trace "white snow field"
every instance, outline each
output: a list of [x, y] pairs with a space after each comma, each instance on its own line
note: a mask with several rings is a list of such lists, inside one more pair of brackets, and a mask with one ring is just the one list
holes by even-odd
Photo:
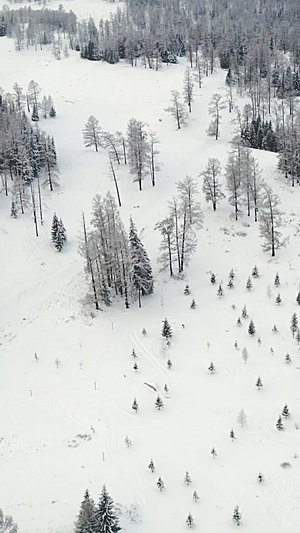
[[[68, 59], [55, 60], [50, 50], [15, 52], [13, 41], [3, 37], [0, 41], [1, 89], [11, 93], [14, 81], [26, 89], [32, 78], [54, 101], [58, 117], [40, 121], [39, 127], [54, 135], [59, 160], [60, 186], [52, 193], [44, 192], [45, 223], [36, 238], [30, 212], [13, 220], [10, 216], [10, 200], [2, 193], [0, 197], [1, 288], [0, 293], [0, 507], [18, 523], [20, 533], [71, 533], [86, 487], [96, 501], [104, 483], [120, 510], [120, 524], [126, 533], [179, 533], [187, 530], [186, 519], [191, 512], [198, 530], [207, 533], [233, 531], [232, 514], [236, 504], [241, 508], [243, 532], [252, 533], [295, 533], [299, 530], [300, 420], [300, 351], [290, 331], [291, 315], [300, 310], [295, 300], [299, 289], [299, 189], [292, 189], [277, 172], [277, 154], [253, 151], [263, 170], [263, 177], [281, 198], [284, 215], [283, 235], [290, 238], [285, 248], [280, 249], [275, 258], [262, 251], [258, 225], [247, 215], [235, 223], [228, 200], [223, 200], [215, 214], [205, 200], [199, 178], [200, 198], [204, 215], [203, 229], [199, 231], [197, 250], [183, 279], [172, 279], [158, 271], [157, 259], [160, 237], [153, 226], [166, 213], [167, 203], [176, 192], [176, 183], [187, 175], [197, 178], [210, 157], [218, 157], [224, 168], [235, 126], [226, 108], [222, 113], [221, 136], [218, 142], [207, 136], [209, 99], [216, 91], [226, 97], [225, 72], [219, 70], [203, 80], [203, 88], [195, 88], [195, 99], [187, 126], [178, 131], [172, 118], [163, 110], [169, 105], [171, 89], [182, 90], [186, 61], [154, 71], [121, 63], [114, 65], [83, 60], [73, 51]], [[154, 189], [146, 178], [141, 193], [124, 165], [118, 172], [122, 200], [121, 217], [127, 227], [131, 214], [152, 262], [155, 278], [155, 294], [143, 298], [141, 310], [135, 302], [128, 311], [117, 301], [96, 314], [82, 304], [87, 290], [83, 259], [78, 253], [82, 211], [89, 220], [93, 195], [115, 190], [108, 174], [108, 157], [104, 150], [96, 152], [83, 146], [82, 129], [90, 115], [97, 117], [104, 130], [124, 132], [131, 116], [145, 122], [161, 138], [159, 161], [163, 164]], [[119, 4], [74, 1], [63, 4], [80, 16], [105, 16]], [[61, 254], [50, 244], [50, 229], [54, 211], [64, 220], [69, 240]], [[162, 348], [161, 331], [163, 318], [167, 317], [175, 334], [166, 354]], [[280, 432], [274, 426], [286, 402], [292, 414]], [[245, 286], [255, 264], [261, 274], [249, 292]], [[156, 411], [154, 403], [158, 394], [144, 383], [154, 384], [164, 401], [164, 409]], [[240, 328], [235, 324], [245, 303], [249, 314]], [[236, 271], [235, 288], [226, 287], [231, 267]], [[236, 419], [243, 408], [248, 422], [242, 429]], [[258, 333], [250, 338], [247, 328], [252, 317]], [[138, 372], [133, 371], [132, 348], [137, 352]], [[166, 485], [161, 493], [156, 485], [159, 475]], [[187, 470], [193, 482], [187, 487], [183, 482]], [[225, 295], [220, 299], [216, 292], [222, 281]], [[244, 346], [250, 355], [246, 364], [241, 356]], [[210, 272], [217, 274], [217, 285], [210, 284]], [[131, 407], [135, 396], [140, 408], [136, 414]], [[147, 467], [152, 457], [156, 468], [153, 474]], [[207, 370], [212, 360], [217, 370], [213, 375]], [[281, 283], [278, 289], [273, 284], [278, 271]], [[259, 375], [263, 382], [261, 391], [255, 386]], [[283, 301], [279, 306], [274, 302], [279, 291]], [[186, 283], [190, 285], [191, 295], [183, 295]], [[256, 482], [259, 471], [264, 475], [264, 483]], [[189, 309], [192, 298], [197, 302], [196, 310]], [[192, 496], [196, 489], [200, 500], [195, 504]], [[168, 358], [174, 363], [170, 371], [165, 364]], [[132, 442], [131, 448], [125, 445], [126, 434]], [[232, 442], [229, 435], [232, 428], [237, 438]], [[290, 353], [291, 363], [285, 364], [285, 354]], [[211, 454], [212, 446], [218, 451], [215, 460]], [[246, 97], [238, 102], [241, 109], [247, 101]], [[166, 398], [164, 389], [166, 383], [170, 391]], [[279, 333], [271, 332], [275, 323]]]

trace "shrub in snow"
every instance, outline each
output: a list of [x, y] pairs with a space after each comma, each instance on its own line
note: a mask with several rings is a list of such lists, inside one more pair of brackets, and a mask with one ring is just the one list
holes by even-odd
[[212, 273], [210, 278], [210, 282], [213, 284], [217, 283], [216, 282], [216, 275], [213, 273]]
[[291, 361], [291, 357], [289, 353], [287, 353], [285, 357], [285, 362], [286, 364], [290, 364], [292, 360]]
[[193, 299], [190, 306], [191, 309], [195, 309], [197, 306], [197, 305], [194, 299]]

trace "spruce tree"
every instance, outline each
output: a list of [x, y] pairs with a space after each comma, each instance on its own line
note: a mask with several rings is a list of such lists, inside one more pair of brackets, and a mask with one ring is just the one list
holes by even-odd
[[191, 514], [192, 513], [189, 513], [187, 519], [186, 518], [186, 523], [189, 528], [193, 528], [195, 525], [194, 520]]
[[132, 219], [130, 217], [129, 243], [132, 273], [132, 282], [134, 291], [138, 294], [139, 306], [141, 308], [141, 296], [152, 294], [154, 282], [153, 280], [152, 269], [149, 258], [142, 243], [137, 234], [137, 231]]
[[96, 519], [96, 525], [93, 533], [117, 533], [121, 529], [118, 523], [118, 518], [114, 508], [114, 504], [112, 499], [108, 493], [105, 485], [103, 485], [102, 491], [100, 497], [98, 505], [96, 507], [95, 517]]
[[236, 524], [238, 527], [241, 523], [241, 518], [242, 516], [239, 510], [239, 506], [236, 506], [233, 513], [232, 519], [235, 525]]
[[264, 475], [263, 477], [262, 473], [259, 472], [257, 479], [259, 483], [262, 483], [264, 480]]
[[291, 319], [291, 323], [290, 328], [294, 339], [294, 337], [296, 332], [297, 332], [298, 326], [298, 320], [296, 312], [295, 314], [294, 312]]
[[285, 362], [286, 364], [290, 364], [291, 362], [291, 357], [289, 353], [288, 352], [285, 356]]
[[163, 322], [163, 326], [161, 334], [163, 338], [167, 340], [172, 338], [173, 334], [171, 327], [166, 317]]
[[60, 219], [58, 225], [57, 233], [56, 236], [56, 240], [54, 244], [56, 249], [60, 252], [61, 252], [67, 240], [67, 236], [65, 227], [62, 221], [62, 219]]
[[277, 272], [274, 279], [274, 284], [276, 288], [277, 286], [277, 289], [280, 285], [280, 280], [278, 272]]
[[186, 473], [184, 477], [184, 482], [188, 487], [192, 482], [192, 481], [188, 471], [186, 471]]
[[252, 290], [253, 286], [253, 284], [251, 280], [250, 275], [247, 280], [246, 287], [247, 290], [250, 291]]
[[296, 300], [297, 304], [300, 305], [300, 290], [297, 295]]
[[263, 385], [262, 381], [260, 377], [261, 376], [259, 376], [256, 382], [256, 385], [258, 389], [259, 391]]
[[248, 332], [250, 336], [254, 336], [256, 332], [255, 326], [253, 320], [251, 319], [249, 324], [248, 331]]
[[56, 214], [57, 213], [54, 213], [52, 221], [51, 232], [51, 239], [53, 244], [55, 245], [57, 237], [59, 224], [59, 220]]
[[190, 305], [191, 310], [192, 309], [194, 309], [198, 306], [197, 305], [194, 299], [193, 299]]
[[231, 429], [230, 433], [230, 437], [233, 443], [234, 438], [235, 440], [236, 438], [235, 433], [233, 429]]
[[56, 117], [56, 112], [54, 106], [52, 105], [49, 112], [49, 116], [52, 118]]
[[208, 369], [212, 374], [215, 372], [215, 367], [213, 362], [211, 362], [210, 367], [209, 365]]
[[75, 533], [94, 533], [96, 525], [95, 510], [95, 504], [92, 498], [90, 496], [87, 488], [84, 495], [84, 500], [82, 501], [77, 519], [75, 523]]
[[132, 405], [132, 408], [135, 412], [136, 414], [139, 408], [138, 404], [136, 400], [136, 399], [135, 397]]
[[257, 278], [259, 277], [259, 272], [257, 266], [255, 265], [252, 271], [252, 277]]
[[285, 404], [282, 411], [282, 416], [284, 416], [284, 418], [289, 418], [290, 416], [290, 412], [287, 404]]
[[161, 410], [164, 406], [163, 402], [160, 396], [158, 395], [155, 402], [155, 408], [158, 408], [156, 409]]
[[190, 288], [188, 284], [186, 284], [186, 286], [184, 290], [184, 294], [187, 295], [189, 295], [191, 291], [190, 292]]
[[165, 486], [164, 485], [163, 479], [162, 481], [161, 477], [159, 477], [157, 483], [156, 483], [158, 488], [160, 491], [164, 490]]
[[217, 283], [216, 282], [216, 275], [213, 273], [212, 273], [210, 278], [210, 282], [213, 284]]
[[242, 317], [244, 318], [248, 318], [248, 314], [247, 309], [245, 304], [242, 310]]
[[218, 289], [217, 294], [219, 297], [220, 298], [222, 297], [224, 293], [223, 290], [222, 285], [220, 284]]
[[279, 305], [282, 303], [282, 300], [279, 292], [275, 300], [275, 302], [278, 306]]
[[196, 490], [195, 492], [194, 490], [193, 495], [193, 499], [196, 504], [199, 499], [199, 496]]
[[35, 122], [39, 121], [39, 117], [37, 105], [35, 103], [33, 106], [32, 116], [31, 114], [31, 119], [34, 123]]
[[276, 423], [276, 428], [280, 431], [284, 429], [284, 427], [282, 421], [281, 415], [279, 415], [279, 416]]
[[169, 358], [167, 361], [167, 364], [169, 371], [172, 367], [172, 362]]
[[148, 466], [148, 468], [151, 470], [152, 474], [155, 470], [155, 466], [153, 461], [151, 457], [151, 459], [150, 462]]

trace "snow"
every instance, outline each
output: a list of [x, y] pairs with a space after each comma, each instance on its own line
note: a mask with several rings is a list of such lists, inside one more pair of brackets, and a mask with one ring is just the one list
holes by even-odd
[[[157, 271], [158, 233], [153, 230], [155, 223], [166, 213], [167, 203], [176, 192], [176, 182], [189, 174], [195, 179], [206, 166], [208, 157], [218, 157], [224, 166], [235, 126], [227, 109], [222, 112], [221, 137], [217, 142], [205, 135], [209, 123], [208, 104], [212, 94], [219, 91], [226, 99], [225, 73], [219, 70], [203, 80], [203, 89], [195, 88], [195, 101], [187, 126], [178, 132], [172, 118], [163, 110], [170, 104], [170, 90], [182, 90], [186, 59], [156, 72], [122, 63], [114, 65], [84, 61], [74, 51], [67, 60], [56, 61], [49, 50], [14, 52], [13, 40], [0, 39], [2, 89], [11, 93], [14, 81], [26, 88], [31, 78], [38, 82], [44, 95], [51, 94], [57, 111], [57, 119], [40, 119], [40, 127], [55, 137], [61, 175], [59, 189], [44, 193], [45, 223], [36, 239], [30, 214], [10, 219], [10, 200], [0, 195], [1, 289], [0, 296], [0, 403], [1, 407], [0, 460], [1, 467], [0, 504], [5, 513], [12, 515], [22, 533], [70, 533], [86, 487], [96, 501], [104, 483], [121, 510], [120, 524], [127, 533], [179, 532], [187, 530], [186, 517], [191, 513], [200, 532], [232, 531], [232, 511], [239, 504], [244, 531], [274, 533], [297, 530], [300, 516], [297, 486], [299, 478], [299, 392], [300, 360], [298, 346], [290, 331], [290, 316], [299, 309], [295, 300], [299, 286], [299, 213], [298, 190], [293, 191], [276, 172], [276, 154], [254, 151], [266, 179], [281, 199], [284, 216], [283, 234], [290, 240], [274, 259], [262, 252], [257, 225], [245, 216], [235, 223], [227, 200], [223, 200], [215, 214], [200, 194], [205, 224], [199, 235], [198, 249], [183, 280], [172, 280]], [[95, 315], [83, 303], [86, 290], [83, 260], [77, 252], [83, 210], [88, 220], [93, 196], [115, 190], [108, 174], [108, 158], [102, 149], [99, 153], [83, 147], [82, 129], [91, 113], [98, 118], [103, 129], [124, 131], [131, 116], [145, 122], [161, 139], [159, 160], [163, 164], [154, 189], [146, 178], [141, 193], [124, 167], [118, 173], [122, 200], [121, 217], [128, 228], [131, 214], [152, 262], [156, 280], [154, 294], [144, 298], [142, 310], [135, 304], [127, 311], [117, 302]], [[81, 16], [105, 16], [119, 4], [71, 1], [62, 4]], [[49, 244], [53, 212], [63, 219], [70, 240], [61, 255]], [[163, 353], [160, 332], [163, 318], [167, 317], [175, 334], [170, 347]], [[277, 431], [275, 424], [286, 402], [292, 417], [283, 420], [285, 431]], [[256, 263], [261, 277], [253, 280], [253, 291], [246, 291], [246, 281]], [[245, 303], [249, 314], [240, 328], [235, 325]], [[237, 271], [233, 290], [226, 289], [230, 269]], [[236, 420], [242, 408], [247, 416], [247, 425], [242, 429]], [[246, 333], [251, 317], [257, 329], [255, 338]], [[158, 412], [154, 404], [159, 393], [165, 406]], [[133, 371], [132, 348], [137, 352], [138, 372]], [[277, 290], [273, 283], [277, 270], [282, 283]], [[166, 488], [161, 493], [156, 485], [159, 475]], [[260, 375], [264, 386], [259, 392], [254, 384]], [[193, 482], [187, 487], [183, 482], [187, 470]], [[217, 290], [222, 281], [225, 295], [218, 299]], [[246, 364], [241, 355], [244, 346], [250, 354]], [[209, 283], [212, 270], [217, 276], [216, 286]], [[131, 407], [134, 397], [140, 406], [136, 414]], [[154, 474], [147, 468], [152, 457], [156, 468]], [[217, 370], [213, 375], [207, 370], [212, 360]], [[188, 297], [183, 292], [187, 281], [192, 291]], [[283, 299], [280, 306], [274, 304], [278, 291]], [[259, 471], [264, 475], [264, 483], [256, 482]], [[169, 357], [174, 363], [170, 371], [165, 364]], [[229, 434], [233, 428], [237, 437], [232, 443]], [[128, 448], [124, 442], [127, 434], [133, 445]], [[192, 498], [194, 490], [199, 494], [198, 504]], [[214, 446], [218, 455], [214, 460], [210, 452]], [[283, 361], [289, 351], [292, 363]], [[193, 297], [198, 307], [189, 309]], [[170, 391], [167, 396], [163, 390], [166, 382]], [[273, 293], [270, 299], [267, 295], [268, 285]], [[280, 333], [271, 332], [275, 323]], [[286, 461], [292, 468], [280, 467]]]

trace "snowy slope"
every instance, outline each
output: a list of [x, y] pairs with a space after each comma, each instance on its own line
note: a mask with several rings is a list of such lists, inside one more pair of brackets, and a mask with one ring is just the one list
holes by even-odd
[[[220, 138], [217, 142], [205, 135], [209, 120], [207, 109], [211, 94], [218, 91], [226, 98], [223, 71], [204, 79], [203, 89], [196, 89], [193, 109], [187, 126], [179, 131], [164, 108], [168, 106], [172, 88], [181, 91], [186, 60], [156, 72], [123, 64], [113, 65], [83, 61], [75, 51], [69, 58], [56, 61], [49, 50], [15, 52], [12, 40], [0, 39], [2, 89], [11, 93], [14, 81], [26, 88], [31, 78], [38, 82], [45, 94], [51, 94], [57, 110], [56, 120], [40, 119], [40, 127], [55, 136], [61, 175], [60, 188], [44, 197], [45, 223], [36, 239], [30, 214], [11, 220], [9, 199], [0, 196], [1, 287], [0, 310], [0, 403], [1, 407], [0, 460], [1, 470], [0, 507], [15, 518], [22, 533], [71, 532], [86, 487], [96, 500], [104, 483], [121, 510], [121, 525], [127, 533], [180, 532], [187, 529], [185, 521], [190, 511], [200, 532], [232, 531], [231, 515], [237, 503], [243, 515], [243, 529], [250, 533], [296, 531], [299, 520], [299, 432], [300, 417], [299, 396], [300, 359], [298, 347], [289, 330], [292, 313], [299, 311], [295, 300], [299, 286], [299, 193], [288, 188], [276, 171], [276, 155], [255, 151], [265, 178], [281, 197], [284, 214], [284, 234], [290, 241], [274, 260], [262, 251], [257, 225], [246, 217], [235, 223], [226, 199], [215, 214], [200, 195], [205, 218], [197, 250], [184, 280], [171, 280], [157, 271], [156, 259], [160, 236], [152, 229], [176, 191], [176, 182], [188, 175], [196, 178], [206, 165], [208, 157], [219, 157], [224, 167], [233, 132], [232, 116], [224, 109]], [[141, 193], [124, 167], [118, 173], [123, 206], [120, 213], [126, 225], [132, 215], [152, 262], [156, 277], [155, 294], [144, 299], [141, 311], [134, 305], [127, 311], [117, 304], [95, 316], [82, 303], [86, 290], [82, 259], [77, 252], [82, 210], [88, 219], [93, 195], [114, 189], [108, 174], [108, 159], [104, 151], [97, 153], [83, 147], [82, 129], [90, 114], [97, 116], [103, 129], [124, 131], [131, 116], [145, 122], [159, 135], [162, 167], [155, 189], [146, 179]], [[63, 218], [70, 240], [61, 255], [50, 246], [50, 227], [54, 211]], [[175, 334], [168, 352], [163, 354], [160, 332], [161, 322], [167, 316]], [[94, 4], [73, 1], [63, 5], [82, 16], [96, 13]], [[285, 402], [292, 414], [281, 433], [274, 426]], [[216, 286], [210, 285], [211, 270], [224, 282], [225, 295], [219, 300]], [[246, 291], [246, 281], [256, 263], [260, 273], [251, 292]], [[157, 394], [144, 383], [154, 383], [166, 406], [159, 412], [153, 407]], [[274, 304], [278, 291], [273, 284], [276, 271], [280, 274], [282, 305]], [[250, 314], [239, 329], [235, 323], [245, 303]], [[247, 415], [248, 425], [241, 430], [236, 419], [242, 407]], [[236, 270], [235, 289], [225, 289], [231, 267]], [[254, 320], [258, 335], [251, 339], [247, 332], [250, 317]], [[116, 5], [100, 3], [99, 17], [104, 14]], [[155, 485], [159, 475], [167, 487], [161, 494]], [[133, 371], [132, 347], [137, 351], [138, 372]], [[187, 488], [182, 481], [188, 469], [193, 483]], [[241, 356], [243, 346], [248, 348], [249, 358], [246, 365]], [[190, 297], [182, 294], [187, 280], [192, 290]], [[254, 384], [260, 374], [264, 385], [259, 392]], [[130, 408], [135, 396], [140, 408], [137, 414]], [[152, 456], [157, 470], [152, 474], [147, 467]], [[259, 470], [266, 476], [262, 486], [256, 480]], [[212, 360], [217, 372], [212, 376], [207, 369]], [[201, 498], [197, 504], [191, 500], [195, 489]], [[288, 351], [293, 361], [288, 366], [283, 360]], [[209, 452], [214, 445], [219, 455], [214, 460]], [[228, 435], [233, 427], [237, 439], [232, 443]], [[123, 442], [127, 434], [133, 445], [128, 449]], [[198, 302], [195, 310], [189, 309], [192, 297]], [[166, 399], [163, 389], [166, 382], [171, 392]], [[174, 363], [170, 371], [165, 364], [168, 358]], [[282, 462], [290, 462], [290, 468], [281, 468]], [[141, 333], [144, 326], [149, 334], [144, 338]], [[275, 323], [280, 333], [271, 332]], [[269, 285], [273, 296], [266, 296]]]

